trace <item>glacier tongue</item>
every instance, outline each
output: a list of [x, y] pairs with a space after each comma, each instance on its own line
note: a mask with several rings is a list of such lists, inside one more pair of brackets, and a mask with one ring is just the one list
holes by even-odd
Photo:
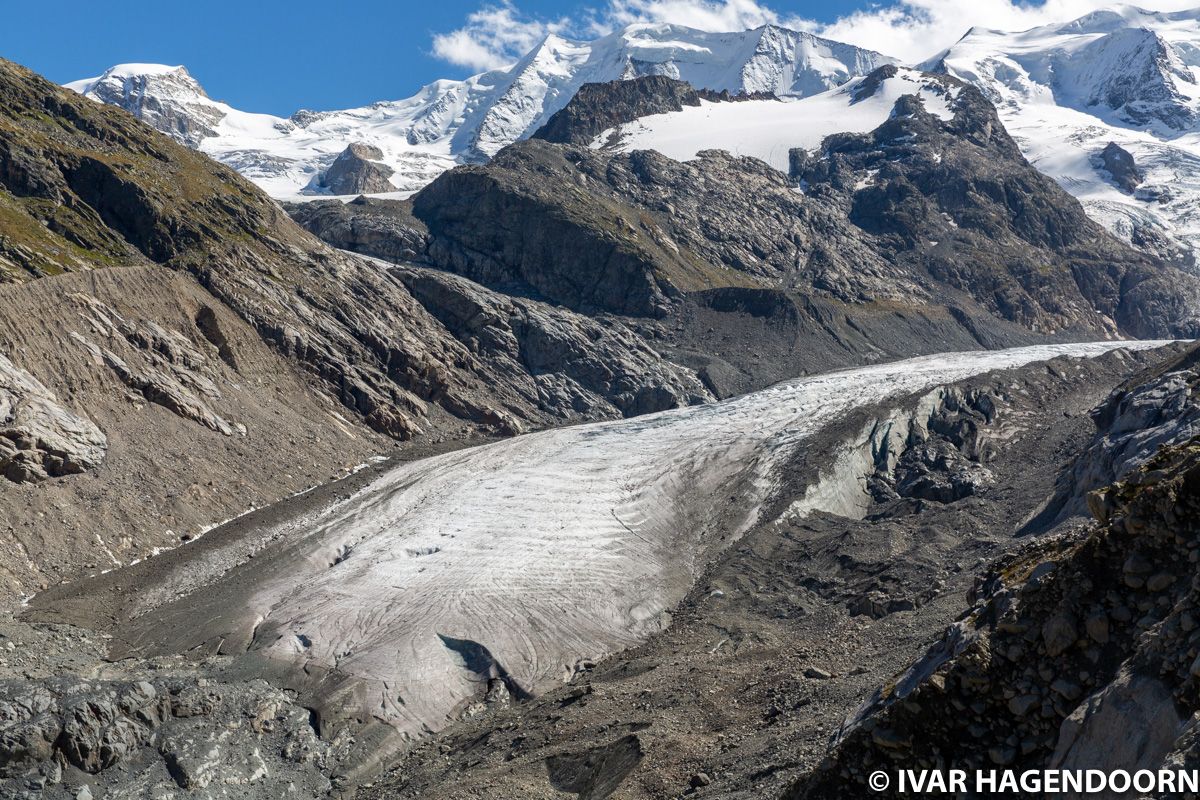
[[662, 627], [666, 613], [683, 597], [709, 557], [759, 520], [760, 507], [773, 491], [775, 469], [822, 428], [850, 411], [985, 372], [1063, 355], [1094, 356], [1122, 346], [1148, 349], [1158, 342], [1042, 345], [1003, 351], [950, 353], [793, 380], [734, 400], [614, 422], [556, 429], [398, 466], [212, 583], [129, 622], [117, 635], [127, 649], [115, 655], [212, 651], [236, 654], [258, 673], [281, 674], [292, 685], [309, 688], [323, 713], [368, 714], [407, 737], [438, 729], [483, 695], [490, 680], [505, 680], [516, 694], [541, 692], [568, 677], [580, 664], [630, 646]]
[[383, 162], [396, 171], [391, 180], [398, 192], [414, 192], [454, 164], [484, 161], [503, 146], [529, 135], [569, 101], [581, 85], [659, 73], [688, 81], [697, 87], [735, 92], [772, 92], [782, 96], [800, 97], [820, 93], [892, 61], [884, 55], [775, 26], [730, 33], [708, 33], [680, 26], [638, 24], [587, 43], [550, 35], [516, 64], [459, 81], [436, 81], [405, 100], [379, 102], [363, 108], [325, 112], [299, 111], [290, 118], [244, 112], [210, 99], [184, 68], [158, 65], [118, 65], [97, 78], [69, 83], [69, 87], [99, 101], [122, 106], [155, 127], [231, 166], [279, 199], [302, 199], [320, 194], [319, 176], [348, 145], [360, 142], [383, 150]]

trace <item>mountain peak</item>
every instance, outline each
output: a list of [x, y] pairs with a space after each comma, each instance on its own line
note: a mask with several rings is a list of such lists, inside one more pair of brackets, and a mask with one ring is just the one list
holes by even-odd
[[667, 23], [635, 23], [592, 41], [578, 41], [550, 32], [516, 63], [463, 80], [432, 82], [411, 98], [341, 111], [303, 112], [286, 119], [242, 112], [210, 99], [185, 68], [154, 64], [122, 64], [97, 77], [68, 85], [94, 100], [118, 105], [178, 140], [203, 150], [254, 180], [278, 198], [321, 192], [321, 177], [348, 144], [367, 141], [381, 149], [383, 163], [395, 171], [392, 180], [401, 191], [417, 190], [453, 164], [485, 161], [506, 145], [529, 136], [569, 102], [583, 84], [656, 75], [688, 82], [698, 90], [803, 97], [829, 90], [894, 60], [881, 54], [773, 25], [742, 31], [709, 32]]
[[96, 77], [76, 81], [66, 84], [67, 88], [86, 95], [97, 90], [103, 84], [118, 84], [131, 87], [138, 86], [144, 87], [154, 83], [170, 85], [189, 90], [203, 97], [207, 97], [205, 90], [191, 75], [184, 65], [167, 65], [151, 63], [125, 63], [112, 66]]
[[[978, 85], [999, 109], [1003, 123], [1018, 135], [1028, 158], [1083, 200], [1089, 212], [1123, 238], [1162, 254], [1200, 254], [1200, 225], [1195, 224], [1192, 194], [1200, 183], [1195, 136], [1200, 127], [1200, 76], [1195, 55], [1200, 49], [1200, 9], [1160, 13], [1127, 4], [1107, 7], [1066, 22], [1058, 22], [1015, 33], [976, 29], [926, 65]], [[1100, 156], [1111, 141], [1128, 151], [1146, 179], [1132, 195], [1114, 186]]]
[[172, 66], [148, 63], [125, 63], [111, 67], [98, 77], [67, 83], [66, 87], [94, 100], [120, 106], [149, 124], [185, 144], [196, 147], [205, 139], [216, 135], [215, 127], [226, 115], [228, 109], [210, 99], [204, 89], [182, 65]]

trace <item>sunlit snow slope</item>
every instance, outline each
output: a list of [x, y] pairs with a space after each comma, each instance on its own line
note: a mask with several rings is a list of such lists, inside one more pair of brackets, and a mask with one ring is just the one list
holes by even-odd
[[[223, 578], [135, 621], [119, 634], [131, 653], [220, 651], [250, 659], [257, 674], [282, 673], [316, 685], [317, 699], [352, 696], [357, 708], [411, 737], [440, 727], [486, 690], [489, 679], [507, 679], [513, 691], [536, 693], [563, 681], [582, 663], [635, 644], [664, 625], [664, 613], [682, 598], [710, 555], [752, 525], [774, 485], [775, 469], [823, 427], [850, 410], [985, 372], [1061, 355], [1093, 356], [1123, 345], [1107, 342], [937, 355], [791, 381], [737, 399], [620, 421], [545, 431], [397, 467]], [[179, 593], [188, 575], [163, 579]]]
[[786, 173], [789, 169], [789, 152], [792, 148], [817, 149], [825, 137], [838, 132], [870, 132], [889, 118], [898, 99], [905, 94], [919, 96], [927, 111], [943, 119], [951, 120], [955, 90], [932, 76], [900, 67], [895, 75], [874, 86], [861, 77], [823, 93], [809, 97], [725, 102], [702, 101], [698, 107], [685, 106], [681, 111], [647, 116], [602, 133], [591, 145], [595, 148], [609, 146], [625, 151], [651, 149], [677, 160], [689, 160], [705, 149], [721, 149], [737, 155], [755, 157]]
[[[1200, 251], [1200, 9], [1173, 13], [1151, 13], [1129, 6], [1117, 6], [1068, 22], [1017, 32], [973, 29], [951, 48], [925, 65], [979, 85], [995, 104], [1004, 123], [1031, 162], [1082, 201], [1088, 213], [1127, 241], [1159, 249], [1173, 241], [1193, 253]], [[1109, 141], [1131, 152], [1145, 179], [1132, 193], [1121, 190], [1098, 160]]]
[[809, 96], [842, 84], [892, 60], [877, 53], [775, 26], [728, 33], [710, 33], [679, 26], [638, 24], [587, 43], [550, 35], [516, 64], [459, 81], [436, 81], [406, 100], [379, 102], [363, 108], [326, 112], [301, 111], [287, 118], [243, 112], [209, 98], [184, 68], [138, 64], [120, 65], [97, 77], [71, 83], [67, 86], [99, 101], [120, 105], [149, 123], [233, 167], [278, 198], [319, 192], [318, 177], [349, 143], [361, 142], [379, 147], [395, 174], [390, 178], [398, 190], [414, 191], [457, 163], [485, 160], [505, 145], [530, 134], [567, 103], [582, 84], [657, 74], [684, 80], [699, 88]]

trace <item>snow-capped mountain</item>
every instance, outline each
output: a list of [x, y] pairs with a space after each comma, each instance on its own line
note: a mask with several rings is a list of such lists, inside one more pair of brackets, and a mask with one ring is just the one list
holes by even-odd
[[701, 100], [699, 106], [685, 106], [681, 110], [646, 116], [601, 133], [592, 143], [592, 148], [606, 147], [624, 151], [653, 149], [675, 160], [690, 160], [706, 149], [721, 149], [738, 156], [753, 156], [788, 174], [790, 167], [790, 151], [795, 148], [816, 149], [828, 135], [844, 132], [862, 133], [875, 129], [892, 115], [897, 100], [904, 95], [917, 95], [928, 112], [946, 121], [954, 117], [951, 106], [961, 85], [951, 86], [947, 79], [899, 66], [892, 75], [875, 80], [869, 77], [855, 78], [840, 86], [810, 97], [744, 100], [730, 103]]
[[243, 112], [211, 99], [183, 67], [131, 64], [114, 67], [98, 77], [67, 85], [95, 100], [120, 105], [161, 130], [233, 167], [279, 198], [319, 192], [319, 177], [349, 144], [360, 142], [380, 148], [383, 163], [395, 170], [391, 180], [399, 191], [415, 191], [454, 164], [485, 160], [502, 147], [534, 131], [571, 98], [582, 84], [655, 74], [684, 80], [699, 88], [737, 92], [771, 92], [781, 96], [802, 97], [820, 93], [894, 60], [880, 54], [772, 25], [731, 33], [710, 33], [679, 26], [636, 24], [589, 43], [550, 35], [515, 65], [460, 80], [430, 83], [410, 98], [330, 113], [301, 111], [287, 118]]
[[[1124, 5], [1092, 13], [1073, 21], [1018, 32], [972, 29], [954, 46], [923, 65], [927, 70], [942, 71], [979, 85], [995, 104], [1004, 123], [1031, 162], [1081, 200], [1090, 214], [1127, 241], [1161, 252], [1176, 250], [1194, 256], [1200, 249], [1200, 45], [1200, 9], [1160, 14]], [[1111, 156], [1121, 154], [1110, 142], [1133, 157], [1118, 176]]]

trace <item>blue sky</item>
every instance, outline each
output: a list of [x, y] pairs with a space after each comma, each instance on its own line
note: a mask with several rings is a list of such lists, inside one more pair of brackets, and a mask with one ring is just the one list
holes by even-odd
[[[37, 1], [7, 0], [1, 4], [0, 55], [28, 66], [58, 83], [95, 75], [117, 62], [148, 62], [186, 65], [214, 97], [248, 110], [289, 114], [299, 108], [325, 109], [350, 107], [381, 99], [406, 97], [426, 82], [440, 77], [463, 77], [477, 70], [434, 56], [434, 36], [462, 28], [471, 13], [488, 4], [475, 1], [383, 2], [376, 0], [342, 4], [311, 0], [205, 0], [201, 2], [178, 0], [122, 0], [118, 4], [83, 0]], [[527, 0], [517, 0], [517, 18], [586, 20], [595, 5]], [[829, 2], [777, 3], [778, 10], [809, 17], [831, 19], [856, 6], [856, 0]]]
[[[22, 63], [59, 83], [94, 76], [115, 63], [145, 62], [186, 65], [213, 97], [245, 110], [287, 115], [301, 108], [320, 110], [354, 107], [378, 100], [404, 98], [432, 79], [461, 77], [513, 60], [549, 31], [589, 38], [634, 20], [666, 21], [714, 30], [742, 29], [773, 21], [917, 62], [950, 45], [973, 24], [1016, 31], [1051, 21], [1067, 21], [1113, 0], [585, 0], [577, 3], [542, 0], [424, 0], [420, 2], [363, 1], [338, 5], [324, 0], [121, 0], [117, 4], [84, 0], [0, 0], [0, 56]], [[1139, 5], [1152, 8], [1194, 4], [1198, 0], [1141, 0]]]

